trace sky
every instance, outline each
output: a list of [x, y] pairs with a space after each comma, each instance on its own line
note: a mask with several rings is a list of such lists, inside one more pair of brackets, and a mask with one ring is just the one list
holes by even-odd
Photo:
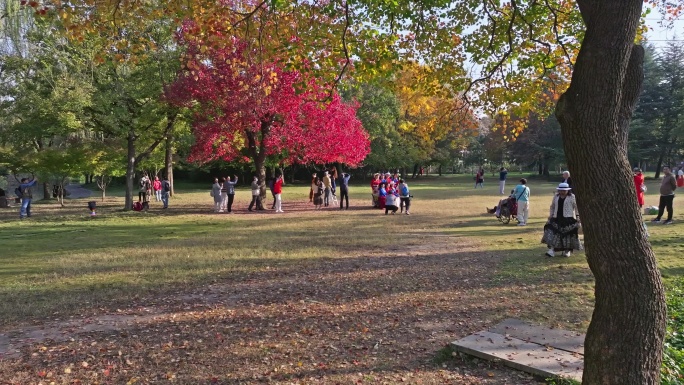
[[664, 46], [667, 40], [672, 40], [673, 38], [677, 41], [682, 42], [684, 41], [684, 19], [680, 18], [672, 22], [672, 28], [665, 28], [660, 26], [659, 23], [660, 19], [657, 14], [647, 16], [646, 21], [647, 26], [652, 29], [647, 32], [646, 35], [650, 43], [659, 48]]

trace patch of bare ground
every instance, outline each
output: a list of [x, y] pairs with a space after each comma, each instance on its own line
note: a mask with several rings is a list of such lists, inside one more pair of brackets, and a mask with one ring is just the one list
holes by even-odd
[[449, 342], [483, 329], [503, 319], [517, 314], [520, 306], [492, 286], [492, 279], [500, 257], [447, 237], [431, 236], [430, 240], [413, 246], [360, 253], [342, 258], [323, 258], [280, 267], [266, 267], [230, 281], [211, 282], [200, 290], [161, 297], [144, 298], [127, 308], [86, 318], [76, 317], [15, 330], [0, 335], [0, 383], [11, 384], [261, 384], [535, 384], [539, 382], [525, 374], [493, 364], [453, 355], [444, 348]]

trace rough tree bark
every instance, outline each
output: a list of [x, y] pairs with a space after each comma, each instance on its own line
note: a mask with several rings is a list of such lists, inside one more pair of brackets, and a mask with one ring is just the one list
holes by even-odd
[[166, 138], [165, 159], [165, 174], [168, 179], [170, 186], [170, 191], [169, 195], [172, 196], [174, 195], [173, 172], [173, 143], [174, 137], [171, 132]]
[[570, 88], [559, 100], [556, 113], [561, 125], [565, 151], [577, 195], [580, 214], [584, 228], [588, 263], [594, 275], [596, 304], [585, 342], [584, 384], [601, 384], [642, 385], [659, 383], [665, 325], [664, 291], [654, 254], [645, 236], [627, 156], [627, 142], [628, 124], [639, 94], [643, 77], [643, 48], [633, 44], [642, 6], [642, 0], [577, 0], [587, 30], [574, 70]]
[[263, 119], [260, 126], [260, 138], [258, 146], [257, 143], [257, 134], [249, 129], [245, 130], [246, 136], [248, 140], [248, 152], [254, 163], [255, 168], [261, 192], [261, 198], [259, 203], [257, 206], [257, 210], [264, 210], [263, 203], [266, 198], [266, 187], [265, 183], [266, 177], [266, 170], [265, 165], [266, 155], [265, 140], [268, 136], [275, 117], [271, 116]]
[[130, 130], [127, 137], [127, 162], [126, 177], [125, 206], [124, 210], [132, 210], [133, 206], [133, 193], [135, 178], [135, 170], [136, 160], [135, 145], [136, 137], [134, 131]]

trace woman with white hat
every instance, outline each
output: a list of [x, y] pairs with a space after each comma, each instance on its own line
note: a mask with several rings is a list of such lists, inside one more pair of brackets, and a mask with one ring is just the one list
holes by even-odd
[[549, 248], [545, 255], [549, 257], [554, 257], [555, 252], [562, 252], [564, 257], [570, 257], [572, 251], [580, 249], [580, 243], [578, 234], [578, 230], [580, 225], [577, 207], [574, 195], [569, 193], [571, 189], [567, 183], [560, 183], [557, 188], [557, 194], [553, 197], [548, 221], [544, 228], [544, 234], [542, 240]]

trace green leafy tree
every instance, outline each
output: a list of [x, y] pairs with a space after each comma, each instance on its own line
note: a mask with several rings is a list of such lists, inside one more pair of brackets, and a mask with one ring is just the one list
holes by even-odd
[[[31, 157], [51, 148], [68, 146], [69, 139], [87, 137], [88, 130], [83, 120], [83, 111], [90, 105], [92, 88], [89, 82], [89, 71], [92, 67], [92, 61], [87, 59], [87, 55], [93, 53], [87, 47], [70, 44], [64, 39], [52, 33], [53, 24], [43, 22], [34, 24], [25, 39], [26, 51], [23, 56], [14, 52], [5, 56], [0, 74], [0, 141], [14, 149], [16, 159], [23, 159], [26, 163], [23, 167], [19, 165], [14, 166], [17, 171], [31, 169], [37, 165]], [[43, 184], [43, 191], [46, 199], [50, 196], [49, 185], [46, 180]]]

